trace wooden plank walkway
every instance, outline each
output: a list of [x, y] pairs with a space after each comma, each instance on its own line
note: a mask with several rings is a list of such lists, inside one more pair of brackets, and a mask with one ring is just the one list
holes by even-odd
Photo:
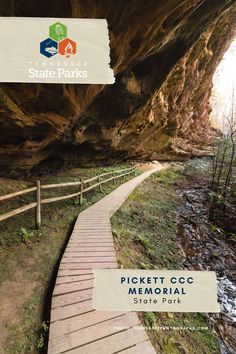
[[141, 324], [140, 320], [135, 312], [99, 311], [92, 309], [93, 285], [93, 268], [118, 268], [110, 221], [110, 217], [120, 206], [132, 191], [143, 181], [159, 168], [148, 171], [123, 184], [108, 195], [84, 211], [79, 214], [69, 241], [61, 261], [52, 298], [50, 328], [49, 335], [48, 354], [68, 353], [81, 354], [110, 354], [120, 352], [126, 354], [152, 354], [156, 353], [145, 331], [134, 329], [134, 327]]

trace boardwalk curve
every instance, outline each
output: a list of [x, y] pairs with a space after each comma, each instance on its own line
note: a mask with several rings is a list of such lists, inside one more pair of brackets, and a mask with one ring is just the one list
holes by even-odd
[[61, 261], [52, 298], [50, 328], [49, 335], [48, 354], [68, 353], [72, 354], [110, 354], [120, 352], [124, 354], [152, 354], [156, 353], [144, 330], [137, 330], [133, 328], [141, 323], [136, 313], [132, 312], [126, 312], [93, 310], [92, 306], [93, 288], [93, 268], [118, 268], [110, 220], [111, 215], [115, 212], [135, 188], [159, 168], [158, 167], [145, 172], [120, 186], [96, 203], [79, 214], [69, 241]]

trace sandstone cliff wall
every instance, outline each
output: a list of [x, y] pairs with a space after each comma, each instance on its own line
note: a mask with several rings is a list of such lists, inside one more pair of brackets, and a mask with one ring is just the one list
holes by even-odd
[[236, 34], [236, 0], [131, 0], [126, 2], [122, 0], [86, 1], [74, 0], [48, 1], [42, 0], [36, 4], [32, 0], [1, 1], [0, 10], [1, 16], [31, 16], [107, 18], [110, 32], [111, 50], [111, 63], [116, 76], [116, 82], [113, 86], [93, 85], [6, 84], [0, 84], [0, 167], [2, 175], [22, 173], [38, 166], [58, 166], [75, 163], [82, 165], [109, 162], [131, 158], [162, 159], [180, 159], [207, 154], [214, 132], [209, 123], [210, 106], [209, 101], [212, 85], [212, 77], [219, 62]]

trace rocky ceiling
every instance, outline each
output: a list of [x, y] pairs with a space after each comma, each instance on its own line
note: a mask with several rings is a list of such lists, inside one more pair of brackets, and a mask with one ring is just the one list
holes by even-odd
[[210, 107], [209, 102], [212, 85], [212, 78], [216, 68], [236, 33], [236, 0], [88, 0], [65, 0], [55, 1], [5, 0], [0, 3], [0, 16], [30, 16], [92, 18], [107, 18], [110, 32], [111, 62], [116, 78], [116, 84], [107, 86], [97, 85], [0, 84], [0, 163], [1, 175], [19, 175], [40, 168], [56, 168], [75, 164], [80, 166], [110, 163], [128, 159], [142, 159], [179, 160], [208, 154], [210, 144], [215, 133], [209, 122]]

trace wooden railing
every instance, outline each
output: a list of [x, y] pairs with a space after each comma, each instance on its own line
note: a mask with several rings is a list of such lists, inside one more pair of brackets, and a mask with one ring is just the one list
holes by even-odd
[[[15, 192], [0, 196], [0, 201], [2, 201], [19, 196], [33, 192], [35, 192], [35, 202], [30, 203], [21, 207], [0, 215], [0, 222], [9, 218], [16, 215], [31, 209], [35, 208], [36, 212], [35, 215], [35, 219], [36, 227], [40, 229], [41, 223], [41, 208], [42, 204], [46, 204], [64, 200], [80, 196], [79, 197], [80, 206], [83, 202], [83, 194], [97, 188], [102, 192], [102, 185], [111, 181], [115, 184], [115, 180], [122, 177], [125, 179], [125, 176], [130, 175], [133, 173], [135, 174], [135, 169], [136, 168], [132, 167], [124, 169], [105, 173], [93, 177], [86, 180], [81, 179], [80, 181], [63, 183], [41, 185], [39, 180], [36, 181], [35, 187], [28, 188], [24, 190]], [[70, 187], [73, 186], [78, 186], [80, 191], [62, 196], [49, 198], [45, 199], [41, 199], [41, 191], [56, 188]], [[97, 182], [91, 185], [89, 185], [93, 182]]]

